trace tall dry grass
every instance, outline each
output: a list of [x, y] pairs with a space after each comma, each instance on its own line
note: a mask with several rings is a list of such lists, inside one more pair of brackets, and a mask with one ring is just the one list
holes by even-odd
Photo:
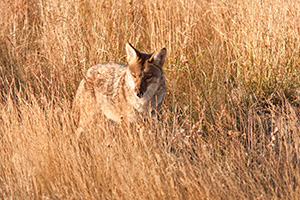
[[[128, 0], [114, 1], [90, 0], [65, 1], [1, 0], [0, 5], [0, 125], [0, 199], [242, 199], [298, 199], [300, 195], [299, 183], [300, 179], [299, 163], [300, 127], [299, 123], [300, 87], [300, 50], [300, 3], [296, 1], [257, 1], [235, 1], [231, 0], [207, 1], [169, 0], [146, 1]], [[129, 41], [140, 50], [148, 52], [166, 46], [169, 55], [164, 66], [168, 89], [159, 118], [147, 123], [132, 126], [118, 125], [104, 119], [96, 119], [78, 140], [74, 136], [75, 127], [71, 113], [72, 101], [78, 85], [87, 69], [96, 63], [109, 61], [126, 62], [124, 44]]]

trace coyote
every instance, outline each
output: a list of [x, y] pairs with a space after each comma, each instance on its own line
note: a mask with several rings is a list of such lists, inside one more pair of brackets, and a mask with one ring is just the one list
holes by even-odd
[[127, 43], [126, 46], [127, 59], [128, 65], [125, 65], [117, 63], [105, 63], [96, 65], [90, 68], [81, 82], [76, 93], [73, 105], [74, 110], [79, 114], [79, 127], [82, 131], [83, 126], [90, 122], [98, 113], [102, 113], [108, 118], [119, 123], [122, 121], [132, 122], [146, 118], [151, 115], [153, 117], [160, 108], [165, 94], [165, 79], [162, 68], [165, 61], [166, 53], [166, 49], [164, 48], [152, 54], [148, 54], [142, 53], [135, 49], [131, 44]]

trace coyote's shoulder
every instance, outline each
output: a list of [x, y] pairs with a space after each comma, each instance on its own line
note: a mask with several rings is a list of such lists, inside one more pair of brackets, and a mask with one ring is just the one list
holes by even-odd
[[79, 115], [79, 127], [89, 122], [97, 113], [101, 112], [108, 118], [118, 122], [125, 120], [131, 122], [138, 120], [141, 117], [147, 117], [149, 114], [153, 116], [155, 115], [156, 111], [160, 109], [165, 92], [165, 79], [162, 68], [165, 60], [166, 52], [165, 48], [152, 54], [145, 54], [138, 51], [128, 43], [126, 47], [128, 65], [125, 65], [117, 63], [105, 63], [96, 65], [90, 68], [81, 82], [78, 88], [74, 101], [73, 106]]

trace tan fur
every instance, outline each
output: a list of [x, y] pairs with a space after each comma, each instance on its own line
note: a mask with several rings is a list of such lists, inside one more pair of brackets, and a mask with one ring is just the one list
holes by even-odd
[[166, 53], [166, 49], [164, 48], [152, 54], [145, 54], [138, 51], [127, 42], [126, 47], [128, 65], [119, 64], [117, 63], [108, 63], [95, 65], [87, 71], [86, 75], [79, 85], [74, 101], [73, 106], [74, 110], [78, 113], [79, 119], [79, 128], [81, 132], [86, 124], [87, 124], [100, 112], [110, 119], [117, 122], [125, 121], [132, 122], [136, 121], [140, 118], [145, 118], [149, 115], [154, 116], [156, 112], [160, 109], [165, 92], [165, 79], [162, 68], [165, 60]]

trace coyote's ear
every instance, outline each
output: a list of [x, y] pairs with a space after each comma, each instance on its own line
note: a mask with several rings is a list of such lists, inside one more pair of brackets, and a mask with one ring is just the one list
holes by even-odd
[[126, 43], [126, 47], [127, 59], [128, 64], [130, 64], [134, 62], [138, 59], [138, 55], [139, 53], [130, 43]]
[[150, 62], [162, 68], [163, 65], [165, 61], [166, 53], [166, 48], [165, 48], [161, 49], [161, 50], [154, 53], [149, 60], [149, 62]]

